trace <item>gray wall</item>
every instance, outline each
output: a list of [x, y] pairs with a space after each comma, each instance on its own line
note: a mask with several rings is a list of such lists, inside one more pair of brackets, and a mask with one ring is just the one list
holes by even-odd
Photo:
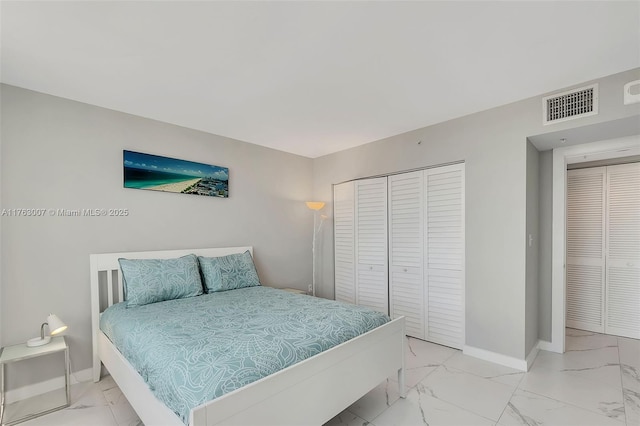
[[[4, 207], [3, 199], [2, 182], [2, 138], [3, 140], [1, 131], [2, 127], [2, 122], [1, 103], [0, 106], [0, 213]], [[1, 310], [3, 305], [2, 302], [3, 287], [2, 282], [2, 270], [3, 272], [2, 263], [2, 248], [3, 244], [2, 243], [3, 239], [2, 226], [3, 221], [0, 216], [0, 308]], [[0, 314], [0, 347], [3, 343], [3, 321], [1, 311]], [[4, 86], [0, 84], [0, 99], [1, 101]]]
[[532, 143], [527, 141], [526, 146], [527, 150], [526, 205], [526, 239], [525, 243], [526, 257], [526, 279], [525, 283], [526, 289], [525, 312], [525, 355], [528, 355], [538, 342], [538, 315], [539, 271], [539, 169], [539, 153]]
[[[1, 89], [0, 204], [2, 208], [128, 208], [131, 213], [127, 218], [55, 217], [32, 218], [1, 217], [0, 345], [20, 343], [37, 334], [39, 326], [49, 312], [55, 312], [68, 322], [73, 371], [90, 367], [90, 336], [88, 254], [100, 252], [239, 245], [254, 245], [259, 276], [266, 285], [307, 288], [311, 275], [312, 216], [303, 202], [311, 197], [329, 202], [322, 213], [331, 215], [332, 184], [346, 180], [463, 160], [466, 164], [466, 344], [524, 360], [535, 321], [542, 339], [551, 331], [550, 284], [542, 267], [546, 258], [545, 241], [550, 241], [550, 218], [539, 212], [540, 265], [526, 251], [527, 223], [535, 220], [527, 190], [528, 136], [539, 136], [640, 115], [640, 104], [622, 106], [622, 86], [638, 77], [638, 69], [600, 79], [600, 115], [545, 127], [541, 123], [541, 99], [534, 98], [420, 129], [313, 160], [233, 140], [4, 85]], [[222, 199], [122, 189], [122, 149], [136, 150], [230, 167], [230, 199]], [[319, 294], [333, 298], [333, 243], [332, 222], [328, 220], [320, 237]], [[16, 387], [15, 376], [21, 375], [21, 385], [48, 379], [60, 373], [37, 360], [11, 370], [10, 387]], [[539, 186], [541, 206], [551, 190], [551, 171], [544, 153], [540, 161]], [[527, 271], [539, 266], [538, 313], [526, 308], [532, 299]]]
[[[69, 326], [67, 335], [71, 345], [72, 370], [78, 371], [91, 366], [89, 253], [250, 245], [254, 246], [256, 265], [262, 283], [270, 286], [306, 288], [311, 278], [311, 245], [313, 217], [304, 203], [312, 194], [312, 163], [310, 159], [254, 145], [9, 86], [2, 86], [2, 166], [1, 173], [2, 207], [7, 208], [128, 208], [129, 217], [2, 217], [2, 299], [1, 312], [3, 345], [23, 342], [39, 333], [39, 327], [49, 312], [57, 313]], [[122, 149], [132, 150], [230, 167], [230, 195], [228, 199], [127, 189], [122, 188]], [[20, 370], [19, 364], [11, 368], [10, 385], [15, 387], [60, 375], [58, 369], [33, 361]], [[13, 379], [20, 374], [20, 384]]]
[[539, 259], [538, 316], [538, 331], [539, 339], [550, 343], [552, 334], [552, 313], [551, 309], [552, 297], [552, 289], [551, 285], [552, 275], [552, 204], [553, 194], [552, 190], [553, 178], [552, 174], [553, 158], [553, 150], [540, 152], [539, 159], [539, 251], [538, 257]]
[[[623, 84], [638, 78], [636, 69], [599, 79], [600, 114], [582, 119], [546, 126], [542, 125], [542, 96], [525, 100], [388, 138], [314, 160], [314, 198], [329, 202], [324, 212], [331, 212], [332, 185], [346, 180], [463, 160], [466, 164], [466, 345], [521, 359], [525, 359], [540, 313], [530, 309], [526, 316], [527, 289], [532, 302], [535, 283], [527, 288], [527, 261], [535, 263], [530, 265], [531, 277], [538, 266], [535, 254], [526, 252], [527, 220], [532, 224], [539, 220], [534, 209], [527, 210], [527, 138], [532, 135], [539, 135], [606, 122], [639, 114], [639, 105], [624, 106], [622, 102]], [[333, 234], [330, 226], [324, 230], [319, 293], [326, 297], [333, 297]], [[577, 87], [591, 82], [576, 82]]]
[[[540, 340], [551, 342], [552, 314], [551, 308], [552, 294], [552, 212], [553, 178], [552, 171], [553, 155], [552, 148], [581, 144], [640, 134], [640, 103], [623, 105], [623, 88], [626, 83], [640, 79], [640, 67], [628, 71], [616, 74], [594, 81], [599, 83], [599, 115], [544, 127], [531, 134], [529, 140], [533, 141], [540, 151], [539, 194], [539, 223], [540, 241], [539, 252], [538, 331]], [[562, 138], [567, 139], [565, 144], [559, 143]], [[578, 87], [588, 83], [578, 83]]]
[[[466, 181], [466, 344], [471, 346], [521, 358], [524, 353], [524, 312], [525, 290], [524, 286], [525, 266], [524, 237], [525, 233], [526, 141], [521, 129], [534, 127], [535, 118], [526, 113], [528, 103], [522, 103], [477, 114], [411, 132], [317, 159], [314, 164], [314, 189], [317, 199], [332, 201], [332, 184], [349, 179], [465, 160]], [[324, 272], [320, 293], [330, 298], [333, 294], [332, 233], [325, 229]]]

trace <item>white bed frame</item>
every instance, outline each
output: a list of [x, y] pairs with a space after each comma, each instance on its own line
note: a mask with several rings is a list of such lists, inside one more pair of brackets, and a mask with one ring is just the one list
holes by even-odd
[[[308, 359], [195, 408], [191, 411], [189, 426], [237, 425], [276, 425], [281, 426], [322, 425], [388, 378], [397, 374], [400, 395], [405, 398], [404, 367], [405, 328], [403, 318], [399, 318]], [[93, 350], [93, 376], [95, 383], [100, 380], [102, 362], [146, 426], [163, 425], [184, 426], [180, 418], [154, 396], [142, 378], [99, 328], [100, 313], [107, 307], [123, 299], [122, 277], [118, 262], [119, 258], [142, 259], [147, 258], [173, 258], [192, 253], [197, 255], [213, 257], [248, 251], [253, 255], [252, 247], [219, 248], [99, 254], [90, 254]]]

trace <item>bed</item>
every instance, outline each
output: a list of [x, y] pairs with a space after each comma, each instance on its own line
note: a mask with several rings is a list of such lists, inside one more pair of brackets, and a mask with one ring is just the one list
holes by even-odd
[[[100, 381], [102, 363], [118, 385], [145, 425], [180, 425], [187, 424], [191, 426], [229, 425], [319, 425], [325, 423], [389, 377], [397, 374], [400, 394], [405, 396], [404, 375], [404, 317], [389, 321], [325, 350], [309, 350], [309, 357], [249, 383], [241, 383], [211, 400], [203, 402], [179, 415], [158, 399], [143, 378], [100, 328], [102, 313], [110, 307], [109, 312], [118, 310], [119, 302], [124, 300], [123, 279], [118, 259], [170, 259], [192, 254], [199, 256], [217, 257], [253, 251], [251, 247], [220, 248], [99, 254], [90, 255], [93, 347], [93, 381]], [[238, 304], [238, 300], [269, 299], [263, 292], [274, 292], [283, 304], [293, 304], [292, 297], [301, 303], [332, 303], [321, 299], [287, 293], [281, 290], [257, 288], [228, 291], [225, 296], [236, 300], [230, 304]], [[185, 310], [175, 301], [173, 310]], [[193, 298], [204, 304], [206, 299], [198, 296]], [[163, 308], [168, 315], [171, 309]]]

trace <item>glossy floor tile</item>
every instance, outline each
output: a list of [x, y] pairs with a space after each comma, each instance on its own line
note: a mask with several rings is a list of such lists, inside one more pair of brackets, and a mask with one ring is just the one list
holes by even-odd
[[461, 408], [434, 395], [430, 389], [420, 383], [408, 393], [406, 399], [400, 399], [368, 425], [385, 426], [426, 425], [434, 426], [439, 425], [484, 425], [491, 426], [496, 422]]
[[[500, 426], [524, 425], [531, 426], [549, 425], [640, 426], [640, 340], [605, 335], [567, 328], [565, 355], [540, 351], [530, 371], [526, 373], [465, 355], [461, 351], [411, 338], [406, 343], [406, 377], [407, 399], [399, 398], [397, 377], [391, 377], [331, 420], [325, 426], [495, 425]], [[98, 383], [83, 383], [72, 386], [72, 404], [69, 408], [23, 423], [27, 426], [100, 425], [111, 426], [144, 426], [114, 381], [108, 375]], [[13, 404], [9, 408], [15, 416], [41, 409], [44, 404], [55, 404], [61, 396], [51, 393]]]
[[507, 385], [470, 373], [445, 366], [441, 366], [420, 383], [429, 395], [440, 400], [447, 402], [467, 411], [497, 422], [516, 387]]
[[504, 426], [521, 425], [566, 425], [585, 426], [589, 425], [596, 426], [620, 426], [624, 424], [618, 420], [615, 420], [576, 406], [533, 393], [518, 389], [512, 397], [500, 419], [499, 424]]
[[626, 421], [627, 425], [640, 425], [640, 340], [619, 337], [618, 342], [624, 403]]
[[[71, 386], [71, 407], [21, 423], [25, 426], [55, 426], [70, 425], [85, 426], [89, 425], [96, 426], [116, 426], [128, 424], [133, 425], [143, 425], [139, 420], [135, 423], [118, 423], [114, 415], [114, 411], [108, 402], [100, 383], [96, 384], [89, 382], [85, 382]], [[53, 399], [64, 401], [64, 392], [56, 391], [11, 404], [7, 408], [7, 415], [6, 422], [29, 413], [39, 412]]]

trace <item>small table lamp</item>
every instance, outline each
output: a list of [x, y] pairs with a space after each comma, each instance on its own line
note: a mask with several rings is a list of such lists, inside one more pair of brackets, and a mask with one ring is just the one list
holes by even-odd
[[[63, 322], [54, 314], [50, 314], [47, 318], [46, 322], [42, 323], [41, 328], [41, 333], [40, 337], [33, 338], [27, 341], [27, 347], [33, 347], [40, 346], [48, 344], [51, 340], [51, 336], [61, 333], [67, 329], [67, 325]], [[44, 335], [44, 325], [48, 325], [50, 332], [49, 336]]]

